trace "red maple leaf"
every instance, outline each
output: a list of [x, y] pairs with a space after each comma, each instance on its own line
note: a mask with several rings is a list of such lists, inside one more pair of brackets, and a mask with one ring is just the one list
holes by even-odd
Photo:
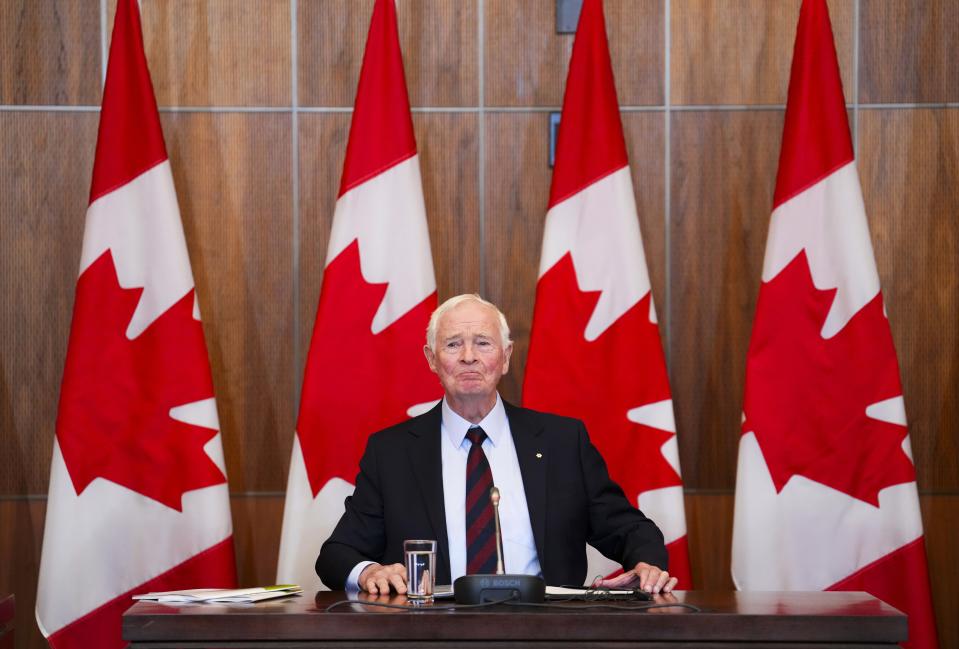
[[833, 337], [825, 340], [820, 332], [837, 290], [819, 290], [814, 286], [804, 250], [761, 289], [748, 357], [743, 432], [754, 431], [778, 493], [794, 474], [803, 476], [876, 506], [881, 488], [914, 480], [914, 467], [901, 446], [908, 428], [867, 417], [867, 406], [901, 395], [898, 366], [889, 326], [883, 311], [881, 292], [863, 308]]
[[529, 407], [581, 419], [585, 422], [592, 441], [607, 462], [611, 476], [624, 490], [631, 500], [644, 491], [681, 484], [681, 478], [663, 456], [660, 447], [675, 434], [633, 422], [626, 415], [633, 408], [670, 399], [669, 384], [657, 325], [649, 320], [651, 292], [645, 296], [593, 341], [586, 341], [584, 332], [600, 295], [599, 291], [584, 292], [579, 289], [571, 256], [567, 254], [539, 280], [532, 333], [524, 383], [523, 404]]
[[201, 323], [193, 318], [194, 292], [190, 291], [131, 341], [125, 334], [143, 288], [120, 288], [112, 256], [107, 250], [79, 278], [57, 422], [57, 438], [73, 485], [79, 495], [95, 478], [104, 478], [181, 512], [181, 499], [184, 492], [225, 482], [225, 476], [202, 448], [218, 431], [180, 422], [169, 417], [171, 408], [213, 397], [213, 388]]
[[435, 292], [379, 333], [372, 333], [371, 324], [389, 284], [366, 283], [361, 273], [358, 242], [354, 241], [326, 267], [304, 380], [297, 432], [314, 498], [328, 480], [338, 477], [352, 483], [369, 435], [381, 429], [405, 420], [410, 406], [442, 398], [438, 380], [429, 368], [422, 350], [429, 318], [437, 303]]

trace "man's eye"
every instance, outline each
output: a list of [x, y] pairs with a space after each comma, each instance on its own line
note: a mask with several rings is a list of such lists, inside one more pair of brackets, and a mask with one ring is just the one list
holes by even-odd
[[482, 340], [477, 343], [480, 346], [487, 347], [491, 345], [491, 342], [487, 340]]

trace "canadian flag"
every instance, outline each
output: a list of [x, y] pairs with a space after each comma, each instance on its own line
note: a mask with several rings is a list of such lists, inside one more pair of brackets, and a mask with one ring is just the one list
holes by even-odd
[[421, 352], [430, 315], [438, 304], [417, 152], [402, 62], [393, 0], [376, 0], [361, 71], [317, 313], [306, 368], [289, 476], [278, 565], [278, 582], [295, 582], [307, 589], [323, 587], [313, 568], [320, 549], [344, 510], [343, 500], [352, 493], [360, 459], [370, 434], [431, 408], [443, 395]]
[[760, 291], [748, 357], [735, 505], [732, 571], [737, 588], [748, 590], [865, 590], [909, 614], [909, 647], [934, 647], [937, 643], [928, 579], [922, 525], [896, 355], [883, 303], [853, 151], [826, 0], [804, 0], [798, 25], [778, 173]]
[[[609, 52], [601, 0], [584, 0], [569, 69], [544, 236], [529, 352], [523, 387], [523, 405], [582, 419], [607, 463], [611, 476], [627, 494], [664, 532], [670, 556], [670, 573], [679, 579], [679, 588], [691, 588], [682, 485], [670, 389], [649, 281]], [[588, 577], [614, 572], [618, 567], [590, 547]]]
[[229, 497], [212, 380], [190, 265], [170, 167], [143, 48], [138, 5], [135, 0], [120, 0], [117, 5], [67, 357], [62, 384], [52, 464], [36, 609], [38, 625], [52, 647], [122, 647], [120, 617], [135, 593], [189, 587], [230, 587], [236, 584]]

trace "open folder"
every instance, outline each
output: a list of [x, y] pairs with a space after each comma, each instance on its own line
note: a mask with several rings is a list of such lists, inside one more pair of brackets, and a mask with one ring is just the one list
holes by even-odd
[[231, 602], [248, 603], [283, 597], [299, 593], [303, 590], [298, 585], [285, 584], [271, 586], [236, 589], [193, 589], [147, 593], [132, 596], [136, 600], [146, 600], [164, 602], [198, 603], [203, 602]]

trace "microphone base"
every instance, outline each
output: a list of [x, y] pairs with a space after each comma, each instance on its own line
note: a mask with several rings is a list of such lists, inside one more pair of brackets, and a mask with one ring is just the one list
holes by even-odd
[[517, 601], [529, 603], [542, 603], [545, 598], [545, 581], [537, 576], [521, 574], [491, 574], [487, 575], [479, 574], [460, 576], [454, 583], [454, 596], [457, 604], [475, 604], [510, 599]]

